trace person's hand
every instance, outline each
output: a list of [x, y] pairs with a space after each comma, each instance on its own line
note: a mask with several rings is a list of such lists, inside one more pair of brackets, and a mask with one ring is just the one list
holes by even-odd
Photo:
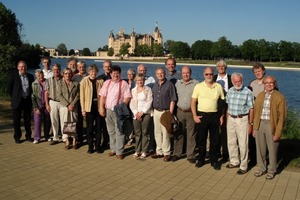
[[137, 120], [141, 121], [142, 120], [143, 112], [138, 112], [135, 117], [136, 117]]
[[74, 106], [70, 104], [69, 106], [68, 104], [68, 109], [69, 111], [73, 111], [74, 107]]
[[224, 121], [224, 118], [223, 114], [220, 118], [220, 126], [223, 125]]
[[193, 116], [193, 118], [196, 124], [197, 123], [201, 123], [201, 118], [204, 116]]
[[253, 129], [253, 125], [249, 124], [248, 125], [248, 133], [249, 135], [252, 134]]
[[86, 112], [84, 111], [82, 111], [82, 116], [85, 117], [86, 116]]
[[253, 130], [252, 132], [252, 136], [255, 138], [257, 134], [257, 130]]
[[276, 136], [273, 136], [273, 141], [276, 142], [280, 140], [280, 137]]
[[36, 109], [35, 112], [37, 115], [40, 115], [41, 113], [39, 109]]
[[51, 112], [51, 108], [50, 105], [46, 105], [46, 110], [50, 113]]
[[106, 110], [104, 109], [100, 109], [100, 113], [99, 114], [103, 117], [107, 116], [106, 115]]

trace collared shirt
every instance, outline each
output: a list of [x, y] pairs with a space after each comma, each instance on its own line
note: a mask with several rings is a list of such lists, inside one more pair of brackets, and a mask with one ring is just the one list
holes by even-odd
[[241, 90], [237, 90], [233, 87], [230, 88], [227, 94], [226, 98], [226, 102], [228, 105], [228, 113], [231, 115], [243, 115], [248, 114], [250, 109], [253, 108], [254, 100], [254, 98], [251, 90], [246, 87], [242, 86]]
[[47, 79], [46, 80], [45, 90], [49, 92], [49, 98], [55, 101], [59, 101], [58, 91], [61, 85], [61, 83], [62, 77], [58, 78], [60, 79], [53, 78], [55, 77], [51, 77]]
[[219, 76], [219, 73], [216, 80], [216, 82], [220, 84], [227, 93], [229, 89], [228, 86], [229, 88], [228, 83], [228, 77], [226, 72], [226, 75], [223, 77]]
[[263, 105], [263, 107], [261, 115], [261, 119], [266, 120], [270, 120], [270, 102], [271, 96], [273, 92], [273, 91], [270, 93], [265, 92], [265, 97]]
[[171, 75], [167, 70], [166, 76], [167, 80], [168, 80], [174, 84], [175, 85], [177, 81], [181, 79], [182, 77], [180, 71], [174, 70], [174, 73]]
[[152, 91], [150, 87], [146, 86], [144, 86], [143, 90], [140, 92], [137, 91], [137, 86], [131, 90], [132, 96], [132, 98], [130, 102], [130, 108], [132, 112], [134, 117], [133, 119], [135, 119], [135, 115], [139, 112], [142, 112], [146, 114], [150, 114], [152, 105], [153, 97]]
[[47, 79], [51, 77], [53, 77], [53, 72], [51, 70], [47, 70], [47, 71], [44, 69], [42, 69], [44, 76], [45, 79]]
[[145, 76], [145, 81], [144, 85], [148, 86], [148, 87], [152, 88], [155, 82], [155, 79], [151, 76]]
[[157, 80], [152, 89], [153, 95], [153, 108], [156, 109], [165, 110], [169, 110], [171, 101], [177, 102], [176, 90], [175, 92], [175, 86], [170, 81], [166, 80], [160, 85]]
[[177, 107], [181, 109], [182, 110], [189, 110], [191, 107], [191, 102], [193, 90], [195, 86], [195, 85], [199, 83], [199, 81], [192, 79], [190, 81], [186, 83], [181, 79], [182, 80], [177, 81], [176, 85], [175, 85], [178, 98]]
[[[99, 93], [100, 96], [106, 98], [105, 105], [106, 108], [112, 110], [114, 110], [115, 105], [119, 104], [121, 102], [126, 98], [131, 98], [131, 95], [130, 88], [127, 82], [123, 80], [119, 80], [119, 81], [115, 82], [111, 80], [106, 80], [103, 85]], [[123, 81], [122, 82], [121, 89], [120, 86], [120, 81]], [[119, 95], [120, 92], [120, 97]]]
[[259, 93], [264, 91], [264, 86], [263, 82], [259, 83], [260, 82], [256, 79], [254, 80], [250, 83], [250, 87], [252, 88], [253, 96], [256, 98], [257, 97]]
[[224, 100], [224, 94], [223, 89], [221, 85], [217, 83], [213, 83], [211, 87], [207, 86], [207, 85], [204, 80], [203, 82], [199, 83], [195, 86], [193, 91], [192, 98], [198, 99], [198, 103], [197, 110], [201, 112], [217, 112], [218, 110], [218, 99], [220, 99], [220, 98]]
[[30, 93], [29, 85], [29, 81], [27, 76], [25, 75], [27, 74], [22, 75], [19, 73], [21, 81], [22, 87], [22, 97], [28, 97]]
[[75, 74], [72, 78], [72, 81], [76, 81], [76, 82], [80, 83], [83, 78], [86, 77], [87, 74], [82, 75], [78, 73], [79, 74]]

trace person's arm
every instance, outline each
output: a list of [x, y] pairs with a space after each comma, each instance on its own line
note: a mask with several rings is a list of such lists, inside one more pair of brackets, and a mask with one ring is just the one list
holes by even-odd
[[252, 107], [249, 111], [248, 121], [249, 119], [248, 123], [249, 121], [248, 126], [248, 134], [252, 134], [253, 128], [253, 122], [254, 116], [253, 118], [254, 114], [254, 111]]
[[170, 104], [170, 108], [169, 109], [172, 114], [174, 113], [174, 110], [176, 102], [175, 101], [171, 101]]
[[103, 118], [104, 117], [106, 116], [106, 112], [105, 105], [106, 97], [100, 96], [100, 114]]
[[196, 106], [197, 108], [197, 103], [198, 99], [196, 98], [192, 98], [191, 103], [191, 109], [193, 116], [193, 120], [194, 118], [195, 123], [201, 123], [201, 120], [202, 116], [198, 116], [197, 114], [197, 110]]

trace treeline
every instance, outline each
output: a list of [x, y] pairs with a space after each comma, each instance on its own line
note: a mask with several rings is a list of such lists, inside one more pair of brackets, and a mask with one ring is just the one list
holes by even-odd
[[266, 41], [265, 39], [255, 40], [251, 39], [244, 41], [240, 46], [234, 45], [224, 35], [215, 42], [208, 40], [199, 40], [193, 43], [190, 47], [187, 43], [180, 41], [167, 40], [164, 44], [165, 52], [171, 55], [176, 58], [189, 58], [195, 60], [207, 60], [228, 59], [236, 59], [250, 61], [272, 62], [281, 61], [287, 61], [300, 62], [300, 43], [295, 42], [283, 41], [283, 40], [277, 43], [275, 42]]

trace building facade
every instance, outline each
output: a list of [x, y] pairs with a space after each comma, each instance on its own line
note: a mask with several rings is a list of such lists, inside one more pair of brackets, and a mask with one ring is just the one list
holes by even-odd
[[163, 43], [163, 38], [161, 33], [156, 22], [156, 26], [152, 35], [150, 34], [138, 34], [133, 30], [131, 34], [125, 34], [123, 29], [121, 28], [119, 32], [116, 36], [113, 33], [113, 31], [111, 31], [108, 39], [108, 48], [113, 48], [114, 50], [114, 54], [119, 56], [119, 52], [122, 45], [128, 43], [130, 46], [129, 50], [129, 54], [134, 54], [135, 49], [137, 45], [141, 45], [145, 44], [149, 46], [150, 47], [154, 44], [158, 44], [162, 45]]

